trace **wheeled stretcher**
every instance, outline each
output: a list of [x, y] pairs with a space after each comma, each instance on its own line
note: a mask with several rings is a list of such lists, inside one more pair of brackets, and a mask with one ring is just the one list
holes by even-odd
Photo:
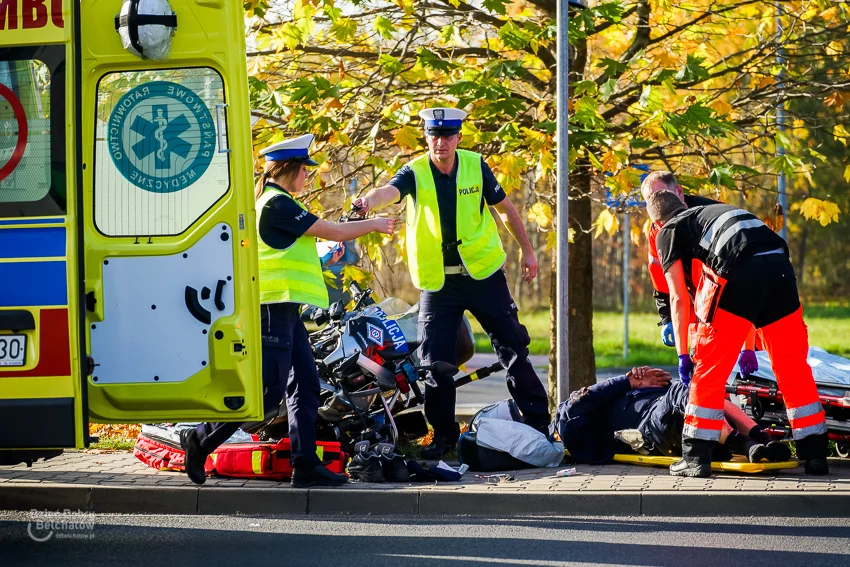
[[[812, 367], [821, 402], [826, 414], [826, 422], [829, 438], [836, 442], [839, 456], [846, 458], [850, 455], [850, 360], [830, 354], [818, 347], [810, 347], [808, 355], [808, 363]], [[783, 395], [779, 388], [767, 353], [761, 350], [757, 355], [759, 363], [759, 370], [755, 375], [744, 377], [737, 373], [732, 374], [727, 385], [727, 393], [739, 396], [739, 400], [747, 413], [768, 433], [779, 439], [790, 438], [790, 429], [786, 413]]]

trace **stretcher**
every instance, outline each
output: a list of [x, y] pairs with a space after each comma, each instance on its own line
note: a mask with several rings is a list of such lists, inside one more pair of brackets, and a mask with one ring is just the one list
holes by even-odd
[[[728, 472], [748, 474], [754, 474], [795, 468], [799, 466], [799, 462], [795, 460], [779, 462], [770, 462], [764, 461], [756, 463], [750, 463], [743, 457], [737, 457], [732, 461], [716, 461], [711, 463], [711, 469], [715, 472]], [[650, 456], [631, 454], [615, 454], [613, 461], [618, 463], [667, 468], [679, 460], [679, 457], [657, 456]]]
[[[737, 456], [731, 461], [713, 461], [710, 468], [715, 472], [725, 472], [751, 474], [797, 468], [800, 463], [796, 460], [773, 462], [764, 461], [756, 463], [750, 463], [742, 456]], [[632, 454], [615, 454], [612, 459], [613, 462], [634, 465], [668, 468], [681, 458], [673, 456], [659, 456]], [[571, 457], [569, 451], [565, 450], [565, 456]]]
[[[839, 456], [846, 458], [850, 455], [850, 360], [830, 354], [818, 347], [810, 347], [807, 361], [812, 368], [822, 405], [826, 414], [826, 424], [830, 440], [835, 441]], [[790, 428], [787, 418], [783, 395], [779, 389], [767, 352], [758, 351], [759, 372], [745, 378], [735, 371], [727, 384], [727, 393], [736, 396], [744, 409], [765, 431], [778, 439], [790, 438]]]

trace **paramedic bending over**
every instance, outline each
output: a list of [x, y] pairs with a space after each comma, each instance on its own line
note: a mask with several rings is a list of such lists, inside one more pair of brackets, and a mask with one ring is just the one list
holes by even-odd
[[[320, 220], [292, 196], [302, 191], [307, 175], [306, 166], [319, 165], [309, 158], [308, 149], [313, 139], [311, 134], [269, 146], [260, 152], [267, 160], [255, 192], [259, 235], [258, 244], [262, 338], [262, 370], [265, 412], [277, 408], [285, 395], [289, 421], [293, 473], [291, 485], [298, 487], [342, 485], [347, 481], [347, 475], [329, 472], [317, 458], [315, 433], [320, 391], [319, 378], [305, 327], [298, 315], [303, 304], [326, 308], [329, 302], [316, 245], [316, 237], [337, 241], [351, 240], [371, 232], [393, 234], [395, 220], [379, 218], [356, 222], [337, 224]], [[186, 452], [186, 471], [192, 482], [203, 484], [205, 480], [204, 464], [207, 456], [228, 439], [239, 427], [240, 423], [205, 423], [181, 433], [181, 444]]]

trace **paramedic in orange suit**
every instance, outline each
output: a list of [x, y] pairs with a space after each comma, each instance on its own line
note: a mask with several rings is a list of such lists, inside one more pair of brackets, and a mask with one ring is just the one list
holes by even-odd
[[[652, 222], [648, 235], [648, 267], [654, 290], [654, 297], [660, 320], [662, 344], [671, 347], [675, 347], [670, 309], [670, 294], [657, 250], [656, 239], [660, 227]], [[720, 203], [718, 201], [695, 195], [686, 195], [670, 171], [658, 171], [647, 174], [641, 185], [641, 190], [644, 201], [657, 191], [672, 191], [687, 208]], [[738, 360], [739, 369], [744, 376], [748, 376], [758, 371], [758, 360], [755, 354], [756, 337], [754, 330], [747, 337]], [[683, 264], [689, 296], [692, 301], [701, 279], [702, 264], [697, 258], [687, 264]], [[697, 321], [692, 312], [689, 328], [690, 333], [696, 332]]]
[[[712, 450], [721, 433], [726, 382], [735, 365], [737, 350], [755, 325], [771, 360], [772, 366], [784, 398], [798, 455], [803, 460], [807, 474], [828, 474], [826, 420], [811, 370], [807, 362], [808, 340], [794, 274], [785, 241], [751, 213], [728, 205], [718, 204], [687, 209], [673, 192], [661, 191], [650, 196], [646, 206], [649, 216], [660, 228], [656, 240], [659, 256], [671, 294], [671, 311], [680, 368], [695, 365], [683, 431], [683, 458], [669, 468], [674, 476], [709, 476]], [[683, 265], [696, 258], [704, 264], [702, 278], [694, 303], [698, 324], [693, 363], [690, 358], [688, 330], [691, 303], [688, 297]]]

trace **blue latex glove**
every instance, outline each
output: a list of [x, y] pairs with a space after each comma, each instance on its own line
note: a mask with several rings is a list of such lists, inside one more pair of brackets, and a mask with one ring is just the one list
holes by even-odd
[[678, 368], [680, 378], [684, 384], [689, 384], [694, 370], [694, 364], [689, 354], [683, 354], [678, 357], [679, 361]]
[[664, 345], [670, 347], [675, 347], [675, 339], [672, 322], [668, 322], [661, 327], [661, 340]]
[[738, 365], [742, 375], [745, 376], [750, 376], [759, 370], [758, 360], [754, 351], [747, 349], [742, 351], [741, 352], [738, 361]]

